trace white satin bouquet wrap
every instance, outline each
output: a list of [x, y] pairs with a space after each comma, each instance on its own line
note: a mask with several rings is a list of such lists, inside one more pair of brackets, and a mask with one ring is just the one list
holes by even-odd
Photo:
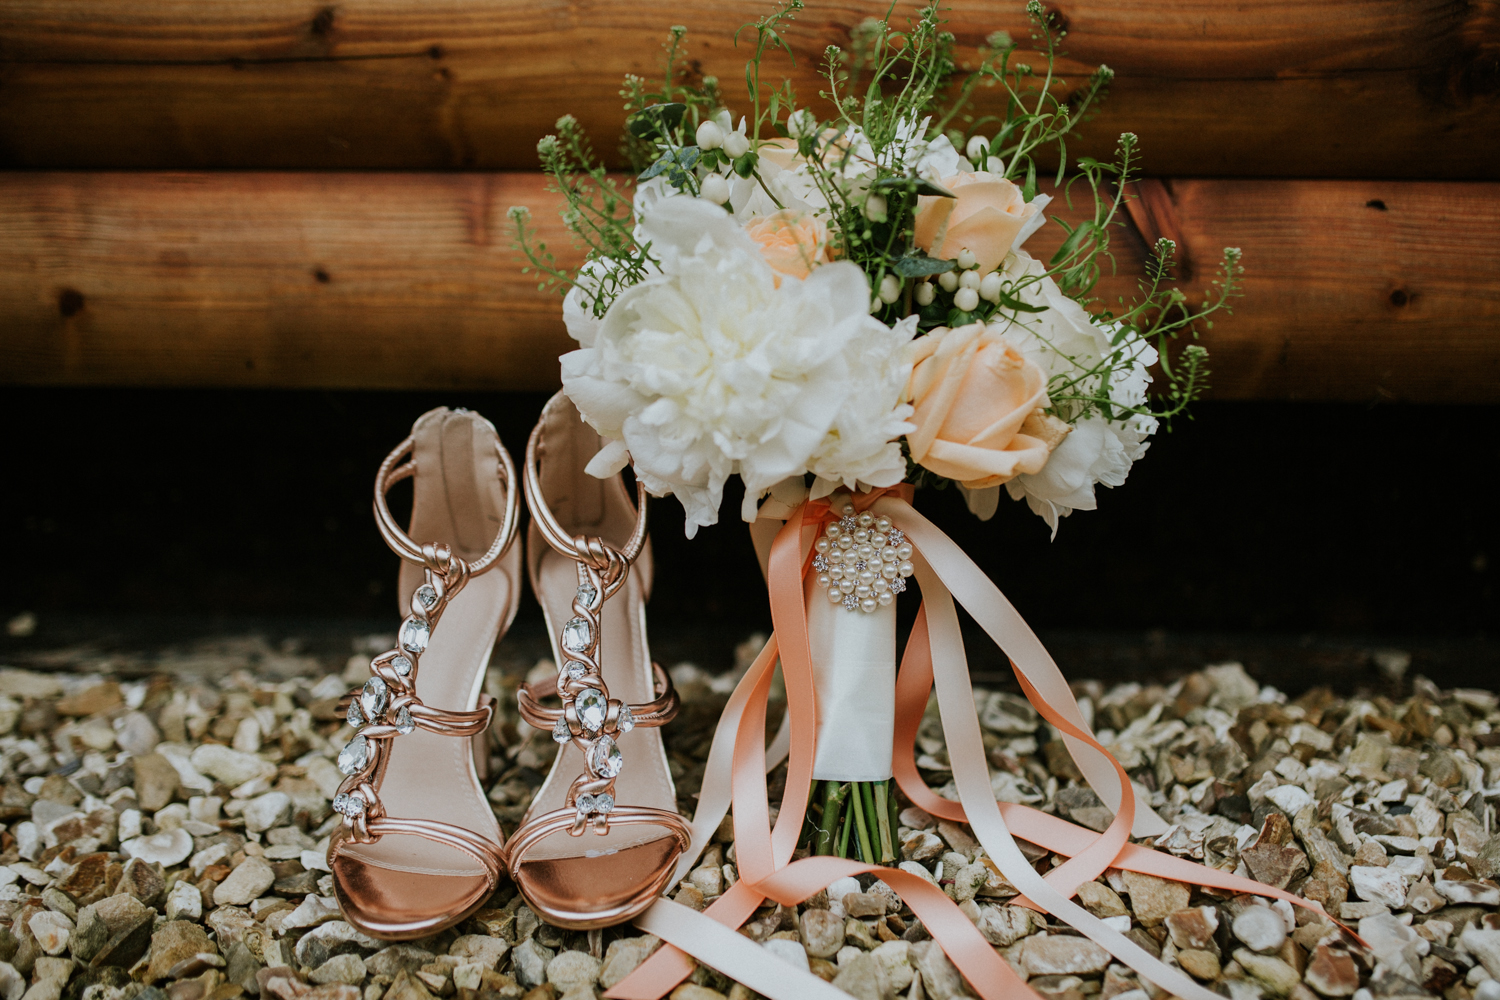
[[894, 604], [869, 613], [851, 613], [828, 601], [810, 574], [804, 587], [816, 697], [817, 721], [817, 748], [813, 772], [814, 780], [855, 781], [884, 781], [891, 778], [895, 711], [896, 647]]

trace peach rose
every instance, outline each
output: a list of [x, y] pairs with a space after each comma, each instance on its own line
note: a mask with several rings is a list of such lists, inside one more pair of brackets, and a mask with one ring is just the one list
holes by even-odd
[[769, 215], [754, 218], [745, 225], [745, 232], [758, 244], [764, 258], [774, 271], [804, 280], [818, 264], [829, 262], [827, 225], [820, 219], [808, 213], [790, 209], [783, 209]]
[[1049, 405], [1044, 374], [1037, 365], [1023, 357], [1001, 334], [976, 323], [955, 329], [940, 328], [912, 342], [914, 368], [908, 386], [908, 397], [916, 409], [910, 420], [917, 427], [907, 438], [913, 460], [934, 474], [958, 481], [971, 491], [996, 486], [1016, 476], [1039, 472], [1069, 429], [1066, 423], [1039, 411]]
[[991, 272], [1001, 265], [1024, 225], [1038, 210], [1038, 205], [1024, 203], [1020, 189], [1015, 184], [992, 173], [958, 173], [939, 182], [957, 197], [919, 196], [915, 224], [915, 244], [933, 257], [952, 259], [966, 248], [976, 255], [981, 275]]

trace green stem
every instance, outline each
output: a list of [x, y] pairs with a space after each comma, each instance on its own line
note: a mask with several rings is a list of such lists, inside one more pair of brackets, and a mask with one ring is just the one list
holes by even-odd
[[[843, 822], [838, 844], [837, 853], [839, 857], [848, 858], [848, 848], [854, 809], [845, 809], [843, 813]], [[850, 786], [846, 785], [841, 787], [846, 793]]]
[[822, 813], [821, 820], [813, 848], [813, 855], [828, 855], [833, 853], [834, 837], [837, 826], [840, 809], [845, 794], [836, 782], [824, 781], [823, 786]]
[[857, 830], [858, 842], [862, 860], [868, 863], [874, 863], [875, 856], [871, 846], [864, 802], [860, 790], [860, 782], [851, 782], [850, 811], [854, 813], [855, 825]]
[[892, 825], [890, 821], [889, 794], [888, 780], [874, 784], [875, 799], [880, 841], [880, 863], [885, 864], [894, 860], [894, 852], [892, 838]]

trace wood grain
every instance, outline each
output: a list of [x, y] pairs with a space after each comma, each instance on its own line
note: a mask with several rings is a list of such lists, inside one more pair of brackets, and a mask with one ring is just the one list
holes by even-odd
[[[557, 385], [557, 354], [569, 348], [557, 298], [520, 273], [505, 209], [524, 202], [565, 266], [578, 259], [536, 174], [52, 173], [0, 173], [0, 378], [11, 384], [547, 389]], [[1207, 334], [1216, 398], [1500, 403], [1500, 184], [1375, 181], [1153, 181], [1136, 207], [1137, 228], [1116, 239], [1118, 270], [1097, 289], [1106, 302], [1132, 292], [1146, 245], [1163, 233], [1182, 240], [1193, 296], [1207, 288], [1223, 245], [1240, 246], [1248, 269], [1245, 299]], [[1048, 226], [1027, 246], [1040, 255], [1059, 239]]]
[[[735, 107], [742, 105], [743, 50], [731, 46], [732, 32], [766, 5], [708, 0], [170, 0], [8, 0], [0, 28], [0, 165], [30, 168], [533, 169], [535, 143], [563, 113], [575, 114], [606, 151], [620, 132], [619, 82], [627, 72], [655, 77], [667, 25], [685, 24], [696, 73], [720, 76]], [[1073, 86], [1093, 67], [1107, 63], [1118, 75], [1109, 99], [1072, 145], [1076, 151], [1107, 156], [1121, 130], [1141, 134], [1147, 172], [1162, 176], [1500, 178], [1500, 4], [1493, 0], [1282, 0], [1065, 0], [1056, 8], [1068, 26], [1066, 71]], [[885, 0], [816, 0], [787, 33], [799, 62], [770, 61], [769, 71], [790, 73], [805, 101], [814, 101], [821, 87], [814, 70], [826, 44], [846, 43], [849, 27], [886, 8]], [[1028, 38], [1021, 1], [949, 0], [951, 24], [965, 62], [995, 28]], [[918, 8], [916, 0], [900, 0], [897, 21]], [[980, 101], [980, 114], [997, 110], [992, 90]]]

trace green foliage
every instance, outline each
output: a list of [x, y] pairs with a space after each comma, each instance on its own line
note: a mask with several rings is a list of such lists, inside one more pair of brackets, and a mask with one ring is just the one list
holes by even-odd
[[[1134, 299], [1106, 308], [1091, 296], [1106, 267], [1115, 268], [1110, 236], [1121, 225], [1139, 159], [1139, 139], [1125, 132], [1110, 160], [1068, 156], [1067, 140], [1105, 97], [1114, 72], [1102, 65], [1074, 89], [1055, 74], [1066, 33], [1037, 0], [1026, 3], [1031, 39], [1026, 49], [1004, 31], [989, 35], [974, 68], [960, 72], [937, 0], [900, 25], [893, 24], [894, 2], [881, 19], [869, 19], [854, 27], [847, 48], [827, 46], [819, 67], [826, 83], [816, 108], [800, 106], [785, 73], [762, 75], [771, 62], [794, 58], [786, 33], [804, 0], [782, 0], [771, 12], [736, 32], [735, 44], [746, 49], [744, 131], [733, 150], [698, 147], [698, 126], [712, 119], [733, 131], [735, 121], [714, 78], [692, 79], [682, 27], [672, 27], [663, 49], [661, 84], [628, 76], [620, 92], [627, 112], [621, 148], [641, 183], [663, 184], [693, 196], [709, 174], [753, 179], [775, 207], [784, 207], [764, 158], [770, 144], [783, 159], [794, 144], [800, 160], [795, 174], [828, 226], [832, 256], [857, 263], [869, 279], [874, 313], [889, 324], [915, 314], [921, 331], [982, 321], [1027, 330], [1046, 340], [1045, 279], [1088, 309], [1112, 341], [1105, 357], [1070, 358], [1047, 384], [1054, 414], [1071, 423], [1096, 412], [1115, 422], [1137, 417], [1169, 419], [1182, 413], [1207, 385], [1207, 351], [1193, 342], [1214, 313], [1229, 312], [1243, 276], [1239, 250], [1225, 250], [1217, 279], [1202, 300], [1194, 303], [1173, 281], [1175, 247], [1165, 240], [1155, 247]], [[1093, 206], [1076, 225], [1051, 215], [1063, 240], [1042, 267], [1002, 267], [975, 305], [959, 308], [963, 261], [931, 257], [915, 245], [915, 216], [931, 200], [956, 194], [917, 170], [929, 144], [946, 138], [975, 168], [1013, 181], [1027, 204], [1037, 197], [1043, 176], [1070, 207]], [[649, 247], [634, 243], [630, 195], [607, 174], [571, 116], [538, 146], [553, 188], [566, 199], [563, 219], [592, 262], [579, 277], [562, 273], [521, 210], [513, 210], [519, 246], [544, 287], [566, 289], [581, 281], [584, 301], [596, 316], [655, 266]], [[1121, 405], [1110, 390], [1150, 349], [1158, 353], [1157, 392], [1137, 405]], [[1000, 91], [1004, 113], [975, 118], [971, 104], [981, 89]], [[895, 277], [900, 292], [890, 303], [876, 297], [888, 275]], [[1041, 56], [1036, 67], [1021, 59], [1023, 51]], [[915, 479], [934, 478], [912, 466]]]

